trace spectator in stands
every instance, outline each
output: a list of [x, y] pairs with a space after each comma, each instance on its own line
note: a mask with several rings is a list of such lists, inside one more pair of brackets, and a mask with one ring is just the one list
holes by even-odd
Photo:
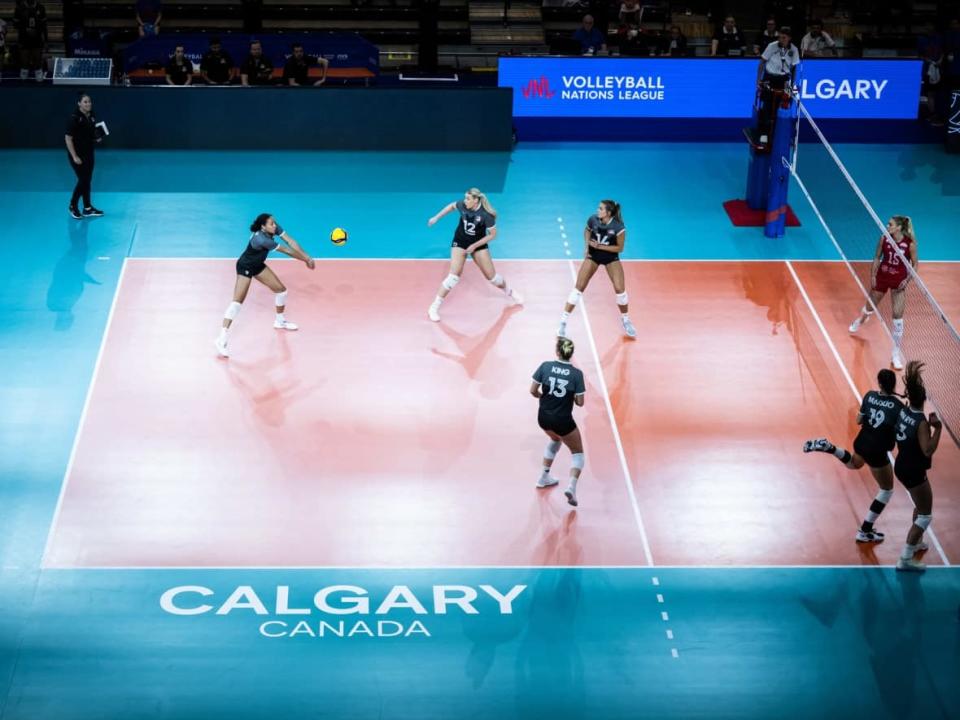
[[161, 0], [136, 0], [135, 9], [138, 26], [139, 37], [144, 37], [159, 35], [159, 27], [162, 17]]
[[261, 41], [255, 40], [250, 43], [250, 52], [240, 69], [241, 85], [245, 86], [268, 85], [272, 83], [273, 63], [263, 55]]
[[234, 74], [234, 62], [231, 56], [222, 48], [220, 38], [215, 36], [210, 38], [208, 52], [201, 58], [200, 73], [202, 78], [208, 85], [225, 85], [230, 83]]
[[620, 4], [619, 17], [619, 22], [621, 26], [627, 26], [633, 29], [639, 28], [640, 23], [641, 9], [639, 0], [625, 0]]
[[756, 41], [753, 47], [753, 52], [755, 56], [759, 56], [760, 54], [770, 43], [777, 42], [778, 38], [778, 30], [775, 17], [768, 17], [764, 30], [759, 33]]
[[922, 81], [922, 93], [925, 98], [931, 124], [937, 127], [943, 126], [944, 122], [940, 112], [946, 109], [948, 101], [946, 90], [947, 85], [944, 81], [944, 76], [946, 55], [944, 47], [944, 41], [940, 34], [934, 28], [918, 38], [918, 56], [923, 60]]
[[581, 27], [576, 30], [573, 34], [574, 39], [580, 42], [582, 53], [589, 55], [607, 51], [605, 39], [602, 33], [594, 27], [594, 18], [588, 14], [583, 17]]
[[688, 53], [687, 39], [678, 26], [675, 25], [670, 27], [670, 35], [664, 47], [663, 55], [673, 57], [686, 57]]
[[171, 57], [165, 68], [166, 82], [169, 85], [186, 86], [192, 84], [193, 74], [193, 64], [191, 60], [185, 56], [184, 47], [181, 43], [175, 47], [174, 53]]
[[733, 16], [727, 16], [722, 26], [718, 28], [711, 42], [711, 56], [742, 56], [746, 54], [746, 43], [741, 32], [737, 26]]
[[808, 32], [801, 40], [801, 58], [835, 57], [837, 55], [836, 50], [836, 44], [829, 34], [823, 31], [822, 26], [822, 22], [818, 20], [813, 20], [810, 24]]
[[[302, 44], [296, 42], [292, 47], [292, 53], [285, 63], [283, 73], [283, 79], [288, 86], [321, 86], [325, 81], [329, 61], [325, 58], [317, 58], [305, 55]], [[321, 68], [321, 76], [317, 81], [311, 82], [309, 76], [309, 68], [318, 63]]]
[[25, 81], [32, 69], [37, 82], [42, 82], [45, 75], [43, 67], [43, 57], [44, 47], [47, 40], [47, 23], [45, 6], [36, 0], [18, 0], [15, 8], [14, 23], [17, 30], [21, 61], [20, 79]]

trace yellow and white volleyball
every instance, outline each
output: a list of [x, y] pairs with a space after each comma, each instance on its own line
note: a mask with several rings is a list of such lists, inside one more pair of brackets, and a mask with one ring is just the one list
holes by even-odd
[[347, 233], [342, 227], [335, 227], [330, 234], [330, 239], [332, 243], [339, 246], [346, 244], [348, 237]]

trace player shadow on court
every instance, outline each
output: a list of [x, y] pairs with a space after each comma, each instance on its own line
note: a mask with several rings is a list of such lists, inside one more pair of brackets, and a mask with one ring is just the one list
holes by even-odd
[[899, 178], [903, 181], [908, 182], [917, 180], [918, 169], [929, 167], [931, 168], [929, 179], [931, 183], [940, 187], [942, 195], [946, 197], [960, 195], [960, 166], [946, 154], [942, 153], [933, 154], [924, 153], [925, 162], [919, 162], [918, 154], [913, 146], [906, 146], [898, 155], [897, 164], [900, 169]]
[[[518, 305], [512, 305], [503, 308], [496, 321], [486, 330], [475, 335], [468, 335], [459, 332], [442, 322], [438, 326], [439, 330], [454, 342], [459, 350], [459, 354], [445, 351], [432, 346], [431, 351], [434, 355], [456, 362], [462, 366], [469, 379], [476, 380], [491, 350], [496, 346], [500, 336], [511, 318], [523, 308]], [[499, 397], [509, 390], [509, 385], [491, 379], [482, 381], [479, 392], [484, 398], [491, 399]]]
[[[286, 334], [282, 332], [274, 334], [274, 342], [279, 345], [279, 355], [268, 355], [261, 360], [254, 362], [244, 362], [233, 357], [227, 362], [217, 362], [223, 369], [232, 385], [240, 391], [247, 400], [247, 406], [260, 423], [273, 427], [282, 427], [286, 421], [286, 411], [299, 401], [309, 399], [319, 387], [326, 382], [321, 379], [306, 388], [299, 378], [290, 376], [278, 381], [271, 378], [271, 373], [276, 372], [279, 367], [288, 367], [292, 357]], [[293, 374], [293, 369], [288, 369], [286, 373]]]
[[524, 718], [581, 718], [586, 716], [586, 697], [585, 666], [575, 629], [581, 600], [583, 570], [576, 568], [549, 570], [540, 570], [538, 578], [529, 591], [531, 596], [528, 620], [517, 654], [514, 675], [517, 689], [515, 699], [517, 715]]
[[[893, 572], [897, 588], [890, 585], [890, 572], [866, 569], [846, 576], [840, 583], [833, 584], [830, 593], [800, 598], [800, 604], [827, 630], [827, 636], [822, 642], [828, 644], [842, 638], [844, 631], [843, 624], [836, 626], [843, 615], [849, 616], [854, 627], [859, 631], [868, 650], [868, 659], [882, 707], [888, 711], [890, 718], [915, 717], [918, 672], [923, 661], [921, 650], [923, 646], [922, 628], [925, 612], [925, 600], [919, 576]], [[938, 697], [935, 702], [944, 710]]]
[[[817, 337], [809, 327], [800, 305], [802, 301], [797, 287], [783, 264], [778, 262], [775, 272], [765, 263], [742, 263], [740, 269], [740, 281], [745, 297], [756, 305], [767, 309], [767, 319], [771, 324], [771, 336], [778, 336], [785, 329], [793, 342], [796, 351], [798, 376], [804, 401], [807, 400], [807, 376], [812, 380], [819, 398], [828, 403], [834, 403], [836, 398], [842, 398], [849, 391], [834, 379], [835, 372], [819, 349]], [[848, 412], [847, 433], [855, 433], [856, 427]]]
[[527, 524], [518, 530], [513, 541], [504, 552], [506, 556], [529, 558], [529, 564], [540, 566], [578, 566], [582, 559], [583, 551], [578, 532], [578, 515], [576, 509], [568, 504], [563, 493], [564, 479], [555, 486], [544, 489], [534, 489], [531, 481], [531, 491], [536, 493], [536, 514], [531, 507]]
[[73, 308], [82, 295], [86, 284], [100, 285], [102, 283], [91, 276], [86, 269], [88, 258], [88, 234], [91, 223], [96, 222], [92, 217], [80, 221], [69, 218], [67, 224], [69, 246], [66, 252], [56, 263], [46, 297], [47, 308], [56, 314], [54, 329], [60, 332], [67, 331], [72, 327], [74, 320]]

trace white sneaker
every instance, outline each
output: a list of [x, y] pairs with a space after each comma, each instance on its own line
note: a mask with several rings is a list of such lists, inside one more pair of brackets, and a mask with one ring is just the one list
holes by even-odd
[[894, 348], [892, 355], [891, 362], [893, 366], [896, 370], [903, 370], [904, 366], [904, 361], [902, 353], [899, 348]]
[[567, 338], [567, 321], [561, 321], [557, 332], [557, 336], [561, 338]]
[[220, 357], [227, 358], [229, 357], [229, 354], [226, 341], [218, 337], [215, 341], [215, 346], [217, 350]]
[[868, 321], [872, 314], [865, 315], [861, 314], [852, 322], [848, 329], [849, 333], [853, 334], [857, 333], [860, 328]]
[[537, 481], [536, 486], [539, 489], [550, 487], [558, 484], [558, 480], [548, 475], [546, 476], [541, 476], [539, 480]]
[[433, 302], [428, 309], [428, 317], [431, 321], [436, 322], [440, 321], [439, 309], [439, 305]]
[[635, 327], [631, 321], [627, 318], [621, 318], [624, 331], [627, 336], [632, 338], [636, 338], [637, 334]]
[[926, 571], [926, 564], [923, 563], [913, 558], [908, 560], [901, 557], [897, 562], [896, 569], [900, 571], [916, 572], [920, 573]]
[[290, 331], [294, 331], [298, 330], [298, 324], [285, 320], [275, 320], [274, 325], [273, 325], [275, 329], [281, 329]]
[[575, 507], [578, 506], [578, 502], [575, 489], [571, 486], [566, 489], [564, 493], [567, 498], [567, 500], [570, 505]]
[[523, 296], [518, 292], [514, 289], [511, 289], [509, 295], [513, 302], [518, 305], [523, 305]]

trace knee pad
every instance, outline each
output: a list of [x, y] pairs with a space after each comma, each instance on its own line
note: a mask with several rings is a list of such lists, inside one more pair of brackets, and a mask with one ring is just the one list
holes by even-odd
[[457, 285], [460, 280], [459, 276], [451, 273], [442, 281], [442, 286], [449, 291], [450, 291]]
[[929, 527], [932, 521], [932, 514], [930, 515], [918, 515], [914, 521], [914, 524], [923, 531], [926, 531]]
[[572, 467], [581, 470], [583, 469], [585, 462], [585, 457], [583, 453], [572, 453]]
[[626, 292], [616, 294], [616, 303], [619, 305], [628, 305], [628, 293]]
[[286, 290], [275, 294], [275, 303], [276, 307], [281, 307], [285, 306], [288, 293]]
[[884, 504], [888, 504], [894, 493], [894, 490], [886, 490], [882, 489], [878, 491], [876, 496], [876, 500]]
[[489, 282], [490, 282], [495, 286], [500, 287], [505, 284], [502, 276], [498, 273], [491, 278]]
[[235, 301], [231, 302], [224, 314], [225, 319], [231, 320], [231, 321], [235, 319], [239, 313], [242, 306], [242, 304]]
[[582, 296], [582, 292], [575, 288], [571, 292], [567, 299], [567, 303], [576, 306], [579, 302]]
[[547, 459], [552, 460], [556, 457], [557, 453], [560, 448], [562, 443], [559, 441], [552, 441], [548, 443], [544, 453], [544, 458]]

